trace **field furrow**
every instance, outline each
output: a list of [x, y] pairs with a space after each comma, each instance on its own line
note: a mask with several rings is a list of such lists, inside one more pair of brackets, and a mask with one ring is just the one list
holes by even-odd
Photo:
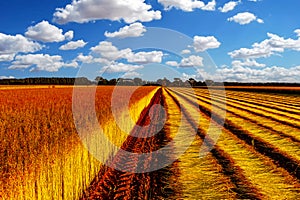
[[291, 95], [275, 94], [270, 94], [253, 92], [235, 91], [227, 90], [226, 93], [228, 96], [235, 95], [243, 97], [248, 97], [252, 99], [255, 99], [270, 103], [273, 103], [277, 105], [281, 105], [286, 106], [292, 108], [297, 108], [299, 111], [299, 106], [300, 106], [299, 102], [297, 100], [299, 97]]
[[[257, 129], [258, 130], [260, 130], [260, 127], [266, 129], [274, 134], [280, 135], [282, 137], [287, 138], [290, 140], [299, 144], [300, 139], [300, 135], [298, 133], [300, 128], [296, 128], [294, 124], [293, 126], [292, 122], [288, 123], [286, 121], [278, 120], [271, 118], [266, 114], [258, 113], [248, 109], [246, 106], [238, 106], [229, 102], [226, 101], [226, 108], [224, 107], [222, 102], [222, 98], [214, 97], [214, 105], [220, 109], [225, 110], [228, 114], [230, 113], [239, 117], [245, 120], [253, 123]], [[209, 97], [204, 94], [196, 93], [197, 97], [200, 102], [204, 102], [208, 104], [211, 104], [211, 98]], [[186, 93], [182, 93], [192, 96], [194, 95], [190, 93]]]
[[[227, 98], [226, 99], [226, 101], [227, 105], [234, 106], [241, 109], [252, 112], [253, 114], [261, 116], [266, 117], [272, 120], [272, 121], [276, 121], [282, 123], [282, 124], [286, 124], [295, 128], [298, 129], [300, 128], [300, 124], [299, 115], [286, 112], [284, 112], [274, 109], [267, 108], [263, 106], [253, 105], [252, 103], [246, 102], [247, 103], [236, 101], [238, 100], [231, 100]], [[221, 99], [221, 100], [225, 98], [226, 97], [222, 96], [218, 95], [215, 91], [213, 98], [213, 100], [217, 102]], [[197, 95], [204, 98], [211, 98], [209, 95], [201, 92], [196, 92]]]
[[300, 114], [300, 107], [298, 106], [290, 106], [285, 103], [281, 101], [275, 102], [277, 101], [273, 101], [273, 102], [269, 99], [261, 99], [260, 100], [259, 95], [249, 95], [245, 96], [238, 93], [228, 92], [227, 90], [226, 94], [226, 98], [228, 99], [240, 101], [247, 103], [251, 103], [255, 105], [268, 107], [268, 108], [282, 111], [295, 114]]
[[[235, 163], [242, 171], [249, 182], [254, 185], [259, 189], [260, 193], [264, 195], [269, 196], [269, 198], [280, 198], [280, 196], [274, 191], [280, 191], [287, 192], [285, 197], [290, 197], [291, 194], [295, 198], [299, 198], [298, 192], [291, 192], [294, 190], [299, 191], [299, 185], [297, 180], [293, 176], [289, 175], [287, 171], [289, 171], [292, 175], [291, 170], [287, 170], [278, 168], [276, 164], [272, 161], [278, 154], [271, 156], [261, 152], [262, 148], [264, 151], [269, 150], [272, 155], [272, 150], [267, 149], [266, 143], [259, 143], [260, 150], [257, 146], [253, 146], [253, 141], [255, 142], [254, 138], [243, 132], [236, 127], [231, 124], [228, 124], [228, 119], [225, 122], [225, 128], [219, 138], [215, 149], [219, 148], [226, 152]], [[195, 101], [196, 99], [178, 92], [177, 95], [181, 97], [182, 101], [186, 101], [186, 105]], [[201, 115], [201, 118], [207, 118], [211, 116], [210, 110], [202, 105], [201, 105], [199, 110], [203, 111], [203, 115]], [[214, 120], [217, 122], [220, 120], [217, 116]], [[275, 192], [276, 193], [271, 194], [270, 191]], [[271, 159], [267, 158], [270, 156]], [[289, 183], [293, 183], [292, 185]]]

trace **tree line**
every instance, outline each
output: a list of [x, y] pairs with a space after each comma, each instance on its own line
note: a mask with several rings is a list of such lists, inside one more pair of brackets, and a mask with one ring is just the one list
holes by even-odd
[[300, 87], [300, 83], [282, 83], [278, 82], [260, 83], [252, 83], [230, 82], [215, 82], [212, 80], [198, 81], [192, 78], [184, 81], [179, 78], [175, 78], [171, 81], [166, 78], [159, 79], [155, 81], [147, 81], [140, 78], [125, 78], [111, 79], [109, 80], [99, 76], [94, 80], [90, 80], [85, 77], [70, 78], [64, 77], [53, 77], [49, 78], [43, 77], [34, 78], [14, 79], [0, 79], [0, 85], [75, 85], [73, 84], [80, 85], [114, 85], [135, 86], [160, 85], [164, 86], [185, 87], [195, 87], [218, 86], [269, 86], [278, 87], [282, 86], [293, 87]]

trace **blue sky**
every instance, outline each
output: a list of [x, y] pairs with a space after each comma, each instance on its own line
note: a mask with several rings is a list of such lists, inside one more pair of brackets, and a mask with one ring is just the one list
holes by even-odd
[[[118, 0], [84, 0], [71, 1], [63, 0], [23, 1], [11, 0], [0, 2], [0, 78], [51, 77], [73, 77], [88, 67], [95, 66], [93, 75], [104, 75], [109, 78], [122, 76], [127, 77], [140, 77], [148, 80], [152, 67], [156, 72], [161, 70], [161, 76], [169, 77], [166, 68], [176, 71], [176, 76], [183, 78], [192, 77], [198, 79], [221, 79], [225, 81], [264, 82], [300, 82], [300, 15], [299, 10], [300, 2], [296, 0], [279, 1], [263, 0], [131, 0], [124, 1]], [[186, 35], [186, 47], [180, 45], [179, 39], [174, 39], [174, 45], [179, 45], [183, 52], [172, 53], [159, 49], [152, 48], [136, 50], [130, 47], [143, 47], [143, 39], [157, 40], [163, 44], [169, 35], [163, 34], [159, 37], [153, 37], [149, 27], [164, 28], [177, 34]]]

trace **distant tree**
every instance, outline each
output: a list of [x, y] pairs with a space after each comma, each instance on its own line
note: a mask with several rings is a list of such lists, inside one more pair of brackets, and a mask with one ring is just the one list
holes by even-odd
[[112, 79], [108, 81], [108, 85], [116, 85], [117, 83], [117, 79]]
[[97, 76], [95, 79], [95, 80], [98, 86], [99, 85], [107, 85], [108, 84], [108, 80], [100, 76]]
[[189, 82], [192, 87], [196, 86], [197, 82], [195, 79], [191, 78], [190, 77]]
[[143, 80], [141, 78], [137, 78], [137, 77], [133, 79], [134, 84], [138, 86], [144, 85], [143, 84]]
[[206, 85], [208, 86], [212, 86], [214, 83], [214, 81], [212, 80], [205, 80]]
[[174, 82], [171, 84], [174, 86], [179, 87], [183, 86], [183, 83], [181, 79], [179, 78], [174, 78]]

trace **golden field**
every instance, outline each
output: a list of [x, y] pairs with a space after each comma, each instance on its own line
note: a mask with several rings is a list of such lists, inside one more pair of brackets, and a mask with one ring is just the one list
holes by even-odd
[[[138, 196], [142, 199], [300, 199], [300, 96], [291, 94], [279, 94], [260, 92], [221, 90], [199, 88], [195, 89], [147, 87], [139, 87], [131, 97], [129, 108], [121, 104], [121, 97], [129, 93], [129, 87], [123, 86], [115, 103], [123, 130], [116, 124], [111, 109], [111, 100], [114, 87], [97, 87], [95, 99], [97, 118], [107, 138], [117, 146], [142, 153], [145, 148], [152, 151], [173, 140], [178, 152], [184, 145], [187, 136], [196, 130], [196, 136], [185, 152], [174, 163], [155, 172], [138, 174], [124, 173], [108, 169], [88, 152], [77, 133], [72, 112], [72, 97], [73, 87], [11, 88], [0, 89], [0, 193], [1, 199], [80, 199], [88, 188], [90, 196], [95, 196], [99, 199], [132, 199]], [[127, 135], [133, 128], [129, 121], [137, 123], [145, 109], [156, 95], [165, 109], [167, 117], [163, 130], [156, 136], [149, 139], [139, 139], [131, 138]], [[94, 149], [101, 149], [113, 155], [118, 154], [109, 148], [105, 142], [98, 141], [96, 136]], [[91, 88], [81, 86], [79, 100], [87, 97]], [[211, 150], [200, 156], [200, 149], [213, 145]], [[85, 125], [91, 121], [88, 115], [83, 115], [82, 120]], [[100, 183], [95, 183], [95, 188], [90, 185], [97, 175]], [[125, 163], [134, 167], [136, 162], [129, 159]], [[87, 108], [82, 99], [82, 114]], [[125, 113], [129, 109], [130, 117]], [[105, 179], [101, 180], [101, 173]], [[173, 156], [171, 151], [169, 157]]]
[[[86, 150], [77, 134], [72, 115], [72, 87], [26, 87], [19, 89], [18, 88], [0, 90], [0, 136], [1, 140], [0, 147], [0, 199], [78, 199], [82, 193], [101, 168], [101, 164]], [[116, 128], [114, 121], [106, 122], [113, 117], [110, 110], [110, 99], [113, 91], [113, 87], [97, 87], [95, 103], [98, 115], [99, 122], [106, 127], [104, 132], [115, 139], [109, 138], [119, 146], [126, 135]], [[133, 119], [135, 114], [140, 113], [151, 97], [147, 97], [156, 89], [152, 87], [148, 87], [136, 91], [131, 99], [130, 109]], [[119, 108], [121, 114], [123, 108]], [[85, 88], [87, 91], [91, 88]]]

